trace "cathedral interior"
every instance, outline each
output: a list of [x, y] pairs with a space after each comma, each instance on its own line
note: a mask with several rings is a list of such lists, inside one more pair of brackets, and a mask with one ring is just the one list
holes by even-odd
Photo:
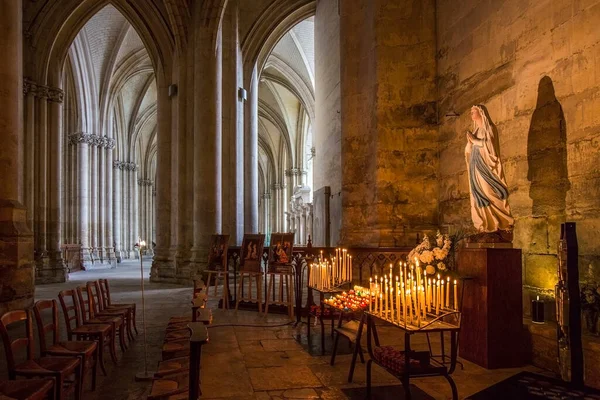
[[600, 0], [72, 0], [0, 0], [0, 331], [4, 345], [0, 360], [0, 399], [364, 399], [600, 399]]

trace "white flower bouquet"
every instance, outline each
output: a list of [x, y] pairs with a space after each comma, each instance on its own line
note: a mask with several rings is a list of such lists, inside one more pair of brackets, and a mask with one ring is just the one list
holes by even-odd
[[409, 253], [408, 258], [409, 262], [413, 262], [416, 258], [425, 269], [427, 274], [432, 275], [439, 271], [442, 272], [448, 270], [448, 258], [452, 245], [452, 241], [448, 235], [443, 235], [438, 231], [436, 235], [435, 242], [432, 244], [428, 236], [424, 235], [422, 242], [418, 245]]

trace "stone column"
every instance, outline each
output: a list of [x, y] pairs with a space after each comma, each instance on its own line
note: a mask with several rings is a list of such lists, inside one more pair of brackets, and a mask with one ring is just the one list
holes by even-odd
[[63, 132], [62, 125], [62, 107], [63, 93], [61, 89], [55, 88], [49, 88], [49, 113], [48, 134], [49, 142], [48, 149], [49, 153], [48, 168], [48, 179], [47, 183], [48, 195], [47, 230], [47, 248], [49, 259], [49, 267], [40, 281], [42, 283], [61, 283], [68, 281], [68, 274], [66, 266], [62, 258], [62, 254], [60, 246], [61, 236], [61, 198], [62, 176], [62, 136]]
[[260, 230], [266, 234], [267, 234], [271, 231], [270, 227], [271, 203], [270, 198], [271, 200], [271, 194], [268, 192], [266, 192], [262, 194], [263, 209], [264, 214], [263, 217], [263, 226]]
[[77, 200], [79, 215], [78, 214], [79, 226], [79, 238], [82, 248], [83, 262], [84, 268], [91, 268], [93, 264], [90, 248], [89, 236], [89, 218], [90, 216], [89, 209], [89, 145], [92, 140], [92, 135], [80, 132], [70, 135], [69, 139], [71, 144], [77, 148], [77, 155], [78, 187]]
[[249, 81], [248, 98], [245, 104], [244, 114], [245, 129], [244, 144], [244, 232], [248, 233], [257, 232], [258, 226], [258, 75], [255, 67]]
[[340, 2], [340, 31], [342, 166], [342, 223], [341, 244], [345, 246], [413, 246], [418, 232], [435, 231], [438, 226], [438, 150], [436, 35], [435, 0], [406, 0], [402, 2], [381, 0], [354, 0]]
[[194, 234], [193, 261], [196, 271], [203, 270], [206, 265], [210, 235], [221, 232], [221, 125], [222, 121], [221, 110], [221, 77], [220, 36], [214, 39], [213, 34], [207, 27], [199, 27], [196, 32], [195, 42], [197, 58], [194, 67], [194, 89], [195, 93], [194, 134]]
[[27, 209], [27, 223], [29, 228], [33, 230], [33, 221], [35, 201], [35, 182], [34, 178], [35, 164], [35, 96], [38, 87], [32, 81], [24, 80], [25, 106], [25, 123], [24, 154], [24, 204]]
[[115, 139], [110, 138], [106, 138], [105, 143], [106, 161], [104, 166], [106, 179], [105, 198], [105, 203], [104, 207], [105, 211], [105, 239], [104, 237], [106, 257], [108, 262], [112, 268], [116, 268], [117, 259], [115, 253], [115, 235], [113, 213], [114, 215], [113, 196], [113, 189], [115, 187], [113, 169], [114, 148], [116, 144]]
[[97, 223], [98, 227], [97, 231], [98, 233], [98, 251], [100, 259], [103, 265], [108, 263], [106, 249], [107, 245], [105, 242], [105, 225], [106, 221], [105, 219], [106, 183], [106, 175], [105, 171], [106, 163], [106, 156], [104, 144], [104, 138], [100, 136], [99, 141], [97, 146], [98, 156], [98, 219]]
[[121, 262], [122, 258], [122, 216], [122, 202], [123, 198], [122, 193], [122, 178], [123, 174], [121, 161], [113, 161], [113, 175], [114, 183], [113, 187], [114, 195], [112, 204], [114, 211], [113, 215], [114, 225], [114, 235], [115, 255], [117, 262]]
[[33, 235], [27, 225], [27, 210], [19, 201], [19, 181], [23, 178], [21, 166], [19, 164], [19, 146], [23, 133], [22, 42], [22, 0], [0, 0], [0, 24], [2, 31], [0, 38], [0, 107], [1, 113], [0, 119], [0, 172], [5, 178], [0, 186], [0, 259], [2, 263], [0, 270], [0, 278], [3, 288], [0, 294], [0, 314], [15, 309], [29, 308], [33, 305], [34, 287]]
[[92, 141], [90, 145], [90, 178], [89, 195], [90, 193], [89, 228], [91, 253], [94, 264], [98, 263], [99, 259], [98, 250], [98, 230], [97, 232], [98, 224], [98, 148], [96, 145], [96, 135], [92, 135]]
[[171, 252], [171, 220], [172, 206], [171, 189], [172, 141], [171, 100], [168, 95], [168, 83], [161, 74], [157, 74], [157, 149], [156, 186], [157, 196], [156, 241], [157, 245], [154, 254], [151, 275], [151, 280], [160, 280], [163, 272], [174, 275], [174, 258]]
[[36, 181], [36, 200], [34, 229], [36, 246], [35, 245], [36, 270], [41, 272], [48, 264], [48, 258], [46, 244], [47, 197], [47, 159], [48, 155], [47, 134], [47, 104], [48, 90], [44, 87], [38, 87], [37, 110], [37, 158], [35, 179]]

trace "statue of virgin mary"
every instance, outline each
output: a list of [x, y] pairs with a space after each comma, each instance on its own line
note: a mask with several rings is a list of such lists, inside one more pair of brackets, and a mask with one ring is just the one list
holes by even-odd
[[473, 223], [479, 233], [488, 233], [502, 231], [512, 231], [514, 222], [508, 202], [508, 191], [500, 157], [498, 140], [495, 129], [491, 123], [483, 106], [477, 106], [471, 107], [471, 117], [474, 123], [474, 132], [467, 131], [467, 143], [465, 151], [470, 190], [471, 212]]

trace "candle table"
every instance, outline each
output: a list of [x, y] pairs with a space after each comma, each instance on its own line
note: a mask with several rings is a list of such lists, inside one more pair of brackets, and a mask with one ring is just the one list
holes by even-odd
[[[367, 349], [371, 359], [367, 361], [367, 399], [371, 394], [371, 379], [372, 363], [377, 364], [402, 382], [406, 399], [411, 399], [410, 384], [410, 378], [418, 378], [440, 376], [445, 378], [450, 384], [453, 400], [458, 400], [458, 392], [455, 384], [450, 375], [454, 372], [457, 363], [458, 343], [458, 334], [460, 330], [460, 312], [448, 313], [425, 324], [420, 327], [405, 320], [401, 320], [394, 322], [380, 318], [380, 314], [365, 312], [367, 328]], [[437, 361], [428, 351], [414, 351], [411, 347], [411, 336], [420, 333], [440, 333], [448, 332], [450, 336], [450, 364]], [[383, 322], [404, 332], [404, 352], [380, 345], [377, 329], [377, 322]]]
[[325, 310], [325, 295], [333, 295], [344, 292], [344, 288], [335, 288], [325, 289], [309, 286], [308, 289], [308, 298], [313, 299], [313, 291], [316, 291], [319, 295], [318, 311], [309, 310], [307, 317], [307, 338], [310, 342], [311, 317], [315, 317], [319, 321], [321, 328], [321, 355], [325, 355], [325, 330], [324, 319], [330, 319], [332, 327], [331, 334], [333, 338], [335, 317], [338, 315], [333, 308], [329, 309], [330, 313], [327, 316]]

